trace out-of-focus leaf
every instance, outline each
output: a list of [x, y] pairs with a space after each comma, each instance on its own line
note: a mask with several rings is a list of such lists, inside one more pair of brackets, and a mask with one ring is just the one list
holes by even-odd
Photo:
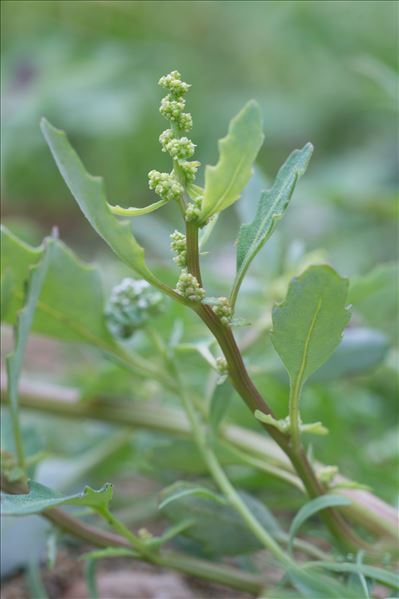
[[204, 487], [192, 486], [188, 488], [179, 488], [175, 490], [175, 492], [168, 494], [168, 496], [163, 499], [159, 505], [159, 509], [163, 510], [174, 501], [182, 500], [184, 498], [188, 497], [205, 498], [221, 504], [226, 506], [226, 501], [218, 495], [210, 490]]
[[339, 573], [360, 573], [368, 578], [375, 580], [387, 586], [395, 589], [399, 589], [399, 577], [395, 574], [377, 567], [367, 565], [360, 563], [342, 563], [318, 561], [313, 563], [308, 563], [306, 567], [310, 569], [325, 569]]
[[366, 372], [382, 363], [386, 357], [389, 347], [389, 342], [387, 336], [377, 330], [357, 327], [359, 328], [349, 328], [345, 330], [342, 340], [333, 354], [321, 368], [311, 376], [311, 381], [317, 382], [321, 381], [334, 380], [344, 376], [348, 376]]
[[97, 591], [96, 576], [96, 560], [87, 560], [85, 570], [85, 577], [88, 594], [90, 599], [100, 599]]
[[212, 216], [227, 208], [237, 200], [251, 177], [253, 164], [264, 139], [261, 116], [259, 107], [255, 101], [250, 101], [244, 107], [230, 122], [227, 136], [219, 141], [220, 157], [218, 163], [214, 166], [207, 166], [205, 173], [205, 182], [204, 197], [200, 219], [203, 224]]
[[304, 522], [313, 515], [323, 509], [336, 506], [346, 506], [352, 503], [351, 499], [342, 496], [334, 495], [322, 495], [308, 502], [301, 508], [292, 521], [289, 532], [289, 548], [291, 552], [294, 537]]
[[[115, 343], [105, 324], [103, 313], [103, 294], [98, 270], [92, 266], [82, 262], [59, 240], [50, 241], [52, 249], [46, 276], [38, 300], [31, 331], [67, 341], [75, 341], [89, 343], [106, 350], [115, 348]], [[33, 248], [20, 241], [3, 227], [1, 233], [2, 250], [1, 268], [11, 273], [10, 298], [7, 304], [7, 309], [2, 315], [2, 321], [14, 325], [16, 316], [23, 303], [25, 285], [28, 278], [30, 268], [36, 264], [44, 252], [43, 246]]]
[[211, 399], [209, 410], [209, 424], [213, 433], [216, 433], [228, 409], [233, 391], [231, 386], [227, 380], [223, 384], [217, 385]]
[[300, 389], [305, 380], [327, 360], [337, 346], [341, 339], [342, 333], [350, 318], [350, 312], [346, 306], [346, 302], [348, 287], [348, 280], [341, 278], [330, 266], [323, 265], [309, 267], [303, 274], [291, 281], [285, 301], [273, 308], [273, 321], [272, 342], [288, 372], [292, 383]]
[[113, 215], [107, 202], [102, 178], [90, 175], [85, 169], [80, 159], [70, 144], [65, 133], [55, 128], [46, 120], [42, 119], [41, 128], [56, 163], [67, 185], [82, 211], [92, 226], [122, 261], [126, 263], [145, 279], [157, 287], [166, 288], [148, 268], [145, 261], [143, 248], [139, 245], [132, 234], [130, 222], [121, 222]]
[[397, 340], [399, 305], [399, 265], [394, 263], [388, 263], [378, 266], [366, 275], [355, 278], [351, 283], [349, 293], [349, 300], [353, 305], [354, 310], [359, 313], [367, 324], [373, 327], [380, 328], [392, 336]]
[[119, 547], [108, 547], [104, 549], [95, 550], [84, 554], [80, 556], [80, 560], [93, 560], [114, 557], [137, 557], [137, 553], [134, 551], [127, 548]]
[[294, 150], [279, 171], [272, 187], [262, 193], [254, 219], [251, 223], [242, 225], [240, 229], [237, 244], [236, 275], [230, 298], [231, 305], [235, 304], [239, 289], [249, 265], [272, 234], [277, 223], [283, 216], [291, 198], [297, 182], [301, 176], [305, 173], [313, 151], [313, 147], [309, 142], [300, 150]]
[[94, 490], [87, 486], [82, 493], [67, 496], [59, 494], [47, 487], [34, 481], [30, 481], [29, 485], [30, 489], [29, 493], [16, 495], [15, 494], [1, 493], [1, 514], [11, 516], [22, 516], [30, 514], [39, 513], [46, 509], [66, 505], [86, 506], [100, 511], [107, 508], [112, 498], [112, 485], [108, 483], [98, 490]]
[[[222, 497], [214, 493], [215, 497], [194, 495], [189, 492], [197, 486], [189, 483], [179, 482], [164, 490], [161, 495], [164, 506], [161, 510], [171, 523], [176, 523], [191, 519], [194, 523], [188, 528], [182, 534], [200, 543], [204, 550], [210, 555], [235, 555], [244, 554], [261, 548], [259, 541], [247, 528], [236, 511], [224, 502]], [[273, 534], [279, 531], [278, 525], [265, 506], [246, 493], [239, 493], [256, 518]], [[164, 503], [171, 496], [175, 498], [170, 504]]]
[[13, 426], [13, 431], [19, 467], [24, 468], [24, 454], [19, 422], [18, 387], [18, 383], [23, 361], [26, 345], [31, 328], [37, 303], [53, 256], [55, 246], [53, 240], [47, 239], [43, 254], [37, 265], [33, 269], [29, 282], [23, 309], [19, 312], [15, 328], [15, 349], [6, 357], [8, 395], [11, 415]]

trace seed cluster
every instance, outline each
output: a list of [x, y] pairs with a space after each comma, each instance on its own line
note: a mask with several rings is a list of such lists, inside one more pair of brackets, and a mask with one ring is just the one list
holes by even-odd
[[226, 297], [219, 297], [217, 303], [214, 305], [212, 307], [213, 312], [219, 317], [221, 322], [226, 326], [230, 325], [233, 313], [231, 305]]
[[199, 285], [198, 281], [194, 275], [191, 274], [184, 269], [181, 272], [179, 279], [176, 286], [176, 290], [180, 295], [189, 300], [196, 303], [200, 303], [204, 299], [205, 295], [205, 290]]
[[153, 289], [147, 281], [128, 278], [124, 278], [121, 282], [113, 288], [105, 313], [107, 324], [112, 334], [117, 338], [126, 339], [132, 336], [134, 332], [145, 324], [148, 320], [162, 311], [164, 306], [164, 299], [162, 295], [159, 291]]
[[176, 230], [170, 235], [171, 241], [171, 250], [177, 254], [173, 259], [176, 264], [182, 268], [186, 267], [187, 257], [186, 240], [186, 236], [178, 231]]

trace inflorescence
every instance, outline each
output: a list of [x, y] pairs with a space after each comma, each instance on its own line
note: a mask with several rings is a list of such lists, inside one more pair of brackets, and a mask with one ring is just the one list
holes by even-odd
[[[189, 185], [194, 182], [200, 163], [196, 161], [189, 161], [195, 151], [195, 144], [187, 137], [181, 134], [192, 129], [192, 118], [190, 113], [184, 112], [186, 102], [184, 96], [191, 86], [182, 80], [179, 71], [173, 71], [159, 79], [159, 85], [167, 90], [168, 94], [161, 100], [160, 112], [170, 123], [170, 127], [161, 134], [159, 138], [163, 151], [168, 153], [172, 158], [174, 167], [172, 173], [163, 173], [153, 170], [149, 172], [149, 187], [155, 191], [164, 201], [177, 200], [182, 197], [185, 185]], [[187, 220], [194, 220], [199, 212], [199, 200], [187, 205]]]
[[196, 303], [201, 303], [205, 296], [205, 291], [200, 285], [198, 281], [194, 275], [191, 274], [184, 269], [181, 272], [179, 279], [176, 286], [176, 291], [184, 298]]

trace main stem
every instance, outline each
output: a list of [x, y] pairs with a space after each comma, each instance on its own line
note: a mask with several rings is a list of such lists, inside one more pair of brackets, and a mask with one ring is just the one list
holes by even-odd
[[[237, 391], [253, 413], [257, 409], [274, 417], [273, 413], [251, 380], [243, 362], [242, 357], [230, 327], [223, 325], [210, 307], [204, 304], [194, 304], [193, 308], [216, 338], [227, 362], [230, 380]], [[274, 427], [262, 422], [263, 426], [288, 457], [302, 481], [310, 498], [314, 498], [323, 495], [325, 491], [308, 460], [302, 445], [294, 449], [289, 438]], [[349, 550], [356, 550], [360, 547], [369, 548], [361, 539], [354, 535], [339, 511], [329, 508], [320, 513], [328, 528], [341, 544], [345, 545]], [[195, 223], [186, 223], [187, 261], [187, 267], [189, 272], [194, 275], [202, 287], [199, 258], [198, 239], [198, 228]]]

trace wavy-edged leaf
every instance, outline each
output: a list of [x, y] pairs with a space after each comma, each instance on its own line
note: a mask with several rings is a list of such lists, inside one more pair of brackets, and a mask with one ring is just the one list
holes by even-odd
[[204, 198], [200, 217], [200, 221], [204, 223], [212, 216], [220, 212], [235, 202], [239, 197], [250, 178], [252, 173], [252, 167], [263, 141], [262, 122], [259, 106], [255, 101], [251, 100], [243, 108], [230, 122], [227, 136], [219, 141], [220, 158], [215, 166], [207, 166], [205, 172]]
[[292, 550], [293, 540], [299, 529], [306, 520], [321, 510], [331, 507], [342, 506], [346, 506], [352, 503], [351, 499], [342, 496], [334, 495], [322, 495], [308, 502], [298, 511], [291, 524], [289, 532], [289, 549]]
[[[111, 350], [116, 347], [115, 343], [105, 324], [103, 293], [99, 271], [94, 267], [80, 260], [60, 240], [49, 240], [51, 251], [46, 276], [39, 294], [31, 330], [35, 332], [67, 341], [88, 343], [107, 350]], [[9, 273], [8, 288], [8, 299], [6, 308], [2, 313], [2, 321], [14, 325], [16, 321], [17, 314], [23, 305], [25, 285], [29, 277], [30, 269], [37, 264], [44, 252], [44, 245], [34, 249], [20, 240], [2, 226], [1, 233], [1, 270]]]
[[231, 305], [235, 304], [238, 292], [246, 272], [251, 262], [272, 234], [277, 223], [283, 216], [288, 206], [298, 180], [305, 173], [313, 151], [313, 147], [309, 142], [300, 150], [293, 151], [280, 169], [272, 187], [261, 194], [256, 214], [252, 222], [241, 226], [237, 242], [236, 275], [230, 298]]
[[100, 490], [94, 490], [88, 486], [80, 493], [69, 495], [65, 495], [59, 494], [46, 486], [32, 480], [29, 485], [30, 490], [29, 493], [16, 495], [15, 494], [1, 493], [1, 512], [3, 515], [16, 516], [21, 516], [30, 514], [39, 513], [46, 509], [57, 507], [64, 505], [86, 506], [100, 511], [107, 508], [112, 498], [112, 484], [106, 483]]
[[45, 118], [41, 120], [41, 129], [61, 174], [64, 180], [88, 221], [121, 260], [127, 264], [154, 286], [164, 288], [164, 286], [147, 267], [144, 256], [144, 250], [135, 239], [131, 231], [131, 225], [129, 221], [123, 222], [118, 220], [112, 213], [106, 197], [103, 179], [89, 174], [86, 170], [77, 154], [70, 144], [65, 132], [52, 126]]
[[291, 281], [285, 301], [274, 307], [272, 312], [273, 326], [271, 338], [275, 348], [289, 374], [291, 381], [300, 387], [306, 379], [322, 365], [330, 356], [341, 340], [343, 331], [350, 319], [350, 311], [346, 305], [348, 289], [348, 280], [339, 276], [332, 268], [326, 265], [310, 266], [303, 274]]

